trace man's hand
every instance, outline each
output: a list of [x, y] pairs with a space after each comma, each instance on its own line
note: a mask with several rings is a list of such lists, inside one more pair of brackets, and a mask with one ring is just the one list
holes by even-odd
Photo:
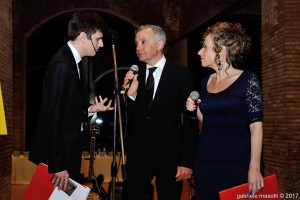
[[105, 104], [108, 100], [108, 98], [102, 99], [101, 95], [99, 95], [99, 99], [100, 101], [99, 103], [98, 98], [96, 95], [95, 100], [95, 104], [91, 106], [90, 105], [89, 111], [90, 113], [103, 112], [107, 111], [108, 110], [113, 110], [114, 108], [115, 107], [111, 107], [112, 100], [109, 100], [108, 104], [105, 107]]
[[66, 190], [67, 188], [69, 175], [67, 171], [68, 170], [65, 170], [60, 172], [54, 173], [54, 174], [53, 178], [51, 180], [54, 185], [54, 186], [58, 187], [59, 190], [64, 189], [62, 190]]
[[182, 180], [190, 178], [193, 172], [193, 170], [192, 169], [180, 166], [178, 166], [177, 169], [177, 173], [175, 177], [176, 177], [176, 181], [182, 181]]
[[[138, 87], [139, 83], [137, 79], [138, 75], [139, 74], [134, 74], [132, 70], [129, 70], [126, 74], [124, 78], [124, 81], [122, 86], [125, 90], [126, 89], [128, 97], [129, 96], [134, 96], [136, 94]], [[132, 80], [131, 85], [128, 84], [130, 80]]]

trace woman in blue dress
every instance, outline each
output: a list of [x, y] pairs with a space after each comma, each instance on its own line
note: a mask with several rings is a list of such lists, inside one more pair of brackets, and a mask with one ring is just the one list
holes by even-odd
[[250, 191], [254, 194], [264, 186], [263, 178], [260, 169], [262, 146], [263, 130], [262, 126], [263, 112], [262, 92], [260, 82], [257, 76], [253, 73], [247, 70], [240, 70], [236, 64], [248, 50], [250, 46], [250, 38], [246, 35], [244, 30], [239, 23], [219, 22], [208, 28], [203, 35], [203, 46], [198, 53], [201, 59], [202, 66], [211, 68], [216, 72], [203, 78], [201, 84], [200, 98], [197, 102], [199, 106], [196, 106], [191, 98], [188, 98], [186, 104], [187, 110], [194, 111], [197, 109], [197, 118], [202, 125], [202, 129], [199, 138], [194, 173], [196, 192], [195, 196], [197, 200], [218, 200], [220, 191], [248, 182]]

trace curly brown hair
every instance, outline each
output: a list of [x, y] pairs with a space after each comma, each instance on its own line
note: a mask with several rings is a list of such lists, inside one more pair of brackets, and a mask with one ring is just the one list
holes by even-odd
[[219, 53], [220, 53], [222, 45], [226, 47], [227, 55], [227, 56], [226, 60], [228, 64], [232, 64], [234, 68], [237, 68], [237, 62], [243, 61], [242, 60], [244, 55], [248, 53], [251, 45], [251, 38], [246, 35], [245, 31], [239, 23], [223, 22], [217, 22], [217, 23], [211, 26], [206, 30], [202, 36], [203, 41], [204, 41], [207, 35], [211, 34], [212, 37], [214, 42], [214, 46], [213, 48], [216, 53], [215, 62], [217, 63], [220, 57]]

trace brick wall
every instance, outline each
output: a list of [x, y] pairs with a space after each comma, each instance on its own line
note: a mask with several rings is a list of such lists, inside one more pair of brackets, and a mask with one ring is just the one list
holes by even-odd
[[277, 174], [280, 190], [283, 194], [288, 192], [293, 193], [300, 192], [300, 128], [299, 124], [300, 120], [300, 24], [300, 2], [296, 0], [263, 0], [261, 16], [262, 22], [262, 73], [264, 101], [264, 147], [265, 169], [265, 174]]
[[[261, 18], [262, 22], [262, 77], [265, 109], [264, 130], [264, 145], [265, 175], [276, 173], [277, 175], [281, 192], [299, 192], [300, 164], [299, 146], [300, 138], [299, 131], [300, 113], [299, 102], [300, 96], [299, 92], [300, 70], [299, 62], [300, 40], [300, 9], [299, 0], [262, 0]], [[9, 174], [10, 168], [6, 163], [10, 163], [11, 143], [11, 137], [14, 137], [14, 150], [24, 150], [22, 143], [24, 139], [25, 97], [25, 64], [26, 60], [24, 51], [26, 38], [35, 27], [52, 16], [62, 12], [80, 7], [89, 7], [98, 8], [118, 15], [134, 24], [146, 23], [148, 18], [153, 23], [162, 25], [162, 12], [156, 13], [161, 1], [150, 1], [138, 8], [133, 4], [134, 0], [124, 2], [112, 1], [94, 1], [89, 4], [78, 0], [66, 1], [55, 0], [50, 4], [45, 1], [32, 0], [28, 1], [16, 1], [15, 9], [14, 29], [16, 33], [14, 51], [14, 113], [12, 107], [12, 82], [11, 73], [12, 69], [11, 58], [11, 13], [12, 8], [10, 0], [1, 0], [0, 5], [0, 34], [0, 38], [3, 43], [0, 47], [0, 80], [2, 84], [9, 136], [0, 136], [0, 185], [6, 185]], [[221, 10], [219, 6], [205, 6], [199, 1], [197, 6], [187, 3], [193, 1], [179, 1], [186, 5], [181, 11], [181, 27], [174, 37], [181, 37], [196, 26], [208, 20], [211, 15], [216, 14]], [[3, 186], [0, 190], [0, 199], [5, 199], [3, 191], [9, 190]], [[194, 7], [207, 8], [200, 12]], [[227, 4], [233, 4], [230, 0], [226, 0]], [[157, 2], [157, 7], [150, 3]], [[153, 17], [152, 12], [158, 14]], [[186, 43], [180, 39], [179, 43]], [[14, 123], [12, 132], [12, 119]], [[31, 12], [34, 7], [36, 12]], [[173, 50], [180, 49], [176, 46]]]
[[1, 85], [7, 124], [8, 134], [7, 136], [0, 135], [0, 178], [0, 200], [10, 200], [11, 165], [12, 139], [11, 135], [12, 133], [12, 111], [13, 106], [12, 104], [13, 94], [12, 67], [12, 11], [12, 0], [0, 0], [0, 39], [1, 43], [0, 48], [0, 81]]

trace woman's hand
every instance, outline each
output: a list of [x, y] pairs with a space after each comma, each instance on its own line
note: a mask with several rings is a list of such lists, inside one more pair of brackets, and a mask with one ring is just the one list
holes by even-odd
[[248, 175], [249, 191], [251, 191], [252, 195], [253, 195], [259, 191], [260, 189], [264, 187], [264, 181], [262, 176], [259, 170], [260, 169], [249, 169]]
[[196, 110], [198, 106], [198, 105], [201, 101], [199, 98], [197, 101], [197, 106], [195, 103], [191, 98], [192, 97], [188, 97], [187, 101], [186, 102], [186, 108], [187, 110], [192, 112]]
[[260, 164], [262, 148], [263, 133], [262, 122], [258, 121], [250, 124], [251, 142], [251, 156], [248, 174], [249, 191], [253, 192], [251, 193], [253, 194], [257, 193], [260, 189], [264, 187], [264, 183], [263, 178], [260, 171]]

